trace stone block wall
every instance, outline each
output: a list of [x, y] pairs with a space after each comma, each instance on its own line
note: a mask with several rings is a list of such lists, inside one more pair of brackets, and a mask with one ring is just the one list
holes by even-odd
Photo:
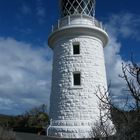
[[[102, 41], [94, 37], [86, 36], [80, 36], [68, 38], [58, 41], [53, 49], [54, 53], [53, 64], [52, 90], [50, 104], [51, 102], [50, 111], [50, 116], [52, 120], [50, 128], [48, 130], [49, 135], [51, 136], [71, 138], [72, 137], [79, 138], [88, 137], [94, 122], [97, 120], [99, 114], [98, 105], [98, 100], [95, 94], [96, 90], [97, 90], [98, 86], [106, 87], [106, 77], [104, 60], [103, 47]], [[73, 72], [81, 72], [81, 86], [73, 86]], [[73, 52], [73, 43], [77, 43], [78, 41], [80, 45], [80, 54], [74, 55]]]

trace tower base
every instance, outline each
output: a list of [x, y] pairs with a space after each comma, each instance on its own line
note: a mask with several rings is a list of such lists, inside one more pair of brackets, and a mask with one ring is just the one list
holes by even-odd
[[[77, 125], [62, 125], [62, 122], [61, 125], [57, 126], [59, 125], [50, 125], [47, 129], [47, 136], [57, 138], [72, 138], [70, 139], [79, 138], [91, 138], [92, 127], [88, 125], [84, 126], [86, 125], [83, 124], [87, 123], [88, 124], [86, 120], [85, 122], [80, 122], [84, 125], [75, 126]], [[77, 122], [78, 121], [73, 121], [73, 124], [76, 124]], [[67, 121], [66, 123], [68, 123]]]

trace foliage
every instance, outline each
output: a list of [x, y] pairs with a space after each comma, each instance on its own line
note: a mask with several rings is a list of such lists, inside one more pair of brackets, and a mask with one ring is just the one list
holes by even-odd
[[35, 107], [30, 110], [25, 112], [25, 114], [21, 115], [15, 117], [13, 121], [14, 123], [13, 122], [13, 127], [18, 127], [25, 128], [23, 127], [30, 128], [34, 127], [37, 128], [43, 128], [43, 126], [46, 126], [49, 121], [49, 118], [47, 112], [47, 106], [43, 104], [44, 105], [38, 106], [40, 107]]
[[28, 127], [27, 126], [30, 127], [38, 127], [40, 128], [46, 125], [47, 125], [47, 124], [49, 121], [49, 117], [47, 113], [47, 106], [43, 104], [44, 105], [42, 105], [38, 107], [36, 107], [32, 109], [25, 113], [24, 117], [22, 118], [24, 118], [26, 123], [24, 124], [27, 125], [24, 127]]
[[[106, 126], [106, 122], [108, 121], [104, 121], [104, 116], [107, 120], [110, 119], [114, 123], [114, 127], [116, 130], [115, 138], [113, 139], [122, 140], [139, 140], [140, 138], [140, 66], [132, 61], [132, 63], [127, 65], [122, 64], [122, 72], [123, 74], [119, 76], [125, 81], [127, 89], [128, 95], [132, 97], [126, 99], [124, 107], [120, 108], [114, 105], [114, 103], [112, 103], [112, 100], [111, 95], [109, 90], [107, 91], [100, 90], [100, 88], [97, 90], [99, 90], [96, 94], [100, 101], [99, 107], [101, 112], [99, 122], [97, 123], [96, 124], [93, 130], [94, 134], [95, 135], [99, 137], [106, 137], [106, 140], [108, 140], [109, 136], [108, 135], [108, 128], [112, 128], [110, 126], [106, 127], [108, 124]], [[130, 109], [126, 111], [126, 107]], [[111, 130], [112, 131], [113, 127]], [[94, 133], [97, 132], [99, 133]]]
[[49, 117], [47, 113], [47, 105], [43, 105], [45, 104], [38, 106], [40, 107], [35, 107], [31, 109], [30, 110], [25, 112], [23, 115], [14, 116], [10, 116], [2, 115], [0, 116], [0, 120], [1, 124], [0, 125], [8, 128], [13, 128], [15, 131], [26, 132], [24, 131], [29, 132], [35, 133], [41, 130], [43, 130], [44, 126], [45, 128], [49, 122]]
[[11, 121], [14, 117], [13, 116], [5, 115], [0, 114], [0, 126], [6, 127], [10, 124], [8, 123], [11, 122]]
[[[122, 64], [122, 70], [123, 74], [120, 76], [126, 83], [127, 89], [127, 93], [128, 91], [129, 95], [127, 95], [132, 97], [127, 99], [126, 100], [125, 106], [128, 106], [126, 107], [130, 109], [126, 111], [125, 108], [120, 109], [116, 108], [112, 109], [112, 117], [117, 130], [117, 135], [123, 140], [139, 140], [140, 138], [140, 66], [132, 61], [132, 63], [127, 65]], [[116, 118], [116, 114], [118, 115], [117, 120]]]
[[93, 126], [91, 136], [94, 138], [96, 138], [108, 140], [110, 136], [114, 135], [116, 131], [116, 130], [113, 124], [112, 125], [111, 109], [110, 110], [111, 105], [111, 101], [110, 90], [106, 91], [106, 89], [99, 87], [98, 88], [98, 89], [95, 94], [99, 99], [98, 106], [100, 114], [99, 113], [98, 121], [97, 119]]

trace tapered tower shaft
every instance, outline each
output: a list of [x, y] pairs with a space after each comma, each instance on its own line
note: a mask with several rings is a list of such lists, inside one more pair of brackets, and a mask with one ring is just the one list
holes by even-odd
[[98, 104], [98, 100], [95, 94], [98, 86], [107, 87], [106, 76], [104, 60], [103, 47], [107, 44], [108, 40], [108, 36], [103, 27], [101, 23], [96, 20], [94, 16], [95, 12], [95, 0], [60, 0], [61, 9], [61, 18], [55, 26], [54, 26], [49, 38], [49, 45], [52, 49], [54, 53], [53, 58], [52, 86], [50, 101], [50, 114], [51, 122], [49, 127], [47, 131], [48, 135], [53, 137], [70, 138], [91, 138], [90, 133], [92, 130], [93, 125], [97, 120], [99, 115]]

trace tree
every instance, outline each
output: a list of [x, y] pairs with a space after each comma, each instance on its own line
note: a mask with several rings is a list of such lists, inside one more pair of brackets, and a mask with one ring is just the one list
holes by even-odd
[[129, 107], [131, 107], [132, 110], [138, 110], [140, 107], [140, 66], [137, 64], [133, 62], [131, 63], [133, 64], [130, 64], [126, 65], [122, 64], [122, 69], [123, 75], [120, 75], [120, 77], [124, 79], [126, 83], [127, 89], [133, 99], [133, 101], [136, 103], [132, 103], [134, 104], [130, 106], [130, 104]]
[[43, 134], [45, 133], [44, 131], [44, 127], [46, 127], [49, 121], [49, 117], [47, 113], [47, 105], [43, 105], [45, 104], [41, 105], [37, 107], [35, 107], [31, 109], [30, 110], [25, 112], [24, 114], [13, 117], [9, 123], [10, 126], [8, 127], [14, 128], [15, 131], [26, 132], [35, 133], [39, 132]]
[[[108, 140], [108, 134], [109, 134], [107, 129], [105, 129], [109, 127], [112, 131], [115, 127], [116, 131], [115, 138], [118, 140], [139, 140], [140, 138], [140, 66], [132, 61], [132, 63], [130, 64], [122, 64], [122, 75], [120, 75], [120, 79], [121, 78], [125, 81], [126, 85], [127, 93], [128, 91], [128, 96], [132, 98], [126, 98], [124, 107], [120, 108], [115, 105], [112, 101], [112, 99], [110, 91], [109, 92], [110, 88], [109, 86], [108, 91], [101, 91], [99, 86], [97, 93], [95, 93], [99, 100], [100, 100], [100, 105], [99, 103], [100, 109], [100, 117], [99, 122], [96, 123], [94, 128], [93, 131], [95, 136], [95, 134], [99, 137], [106, 137], [106, 140]], [[111, 127], [106, 124], [107, 121], [103, 121], [104, 119], [102, 118], [110, 119], [114, 124], [114, 128]], [[127, 110], [125, 109], [127, 106]]]
[[34, 127], [32, 126], [37, 127], [42, 127], [46, 125], [49, 121], [49, 117], [47, 113], [47, 105], [43, 104], [38, 107], [35, 107], [30, 110], [26, 112], [24, 116], [28, 116], [28, 126], [30, 127]]
[[[119, 76], [125, 81], [127, 89], [126, 91], [127, 91], [130, 97], [130, 98], [126, 99], [126, 103], [125, 106], [127, 106], [128, 110], [120, 109], [119, 112], [117, 111], [118, 116], [120, 113], [122, 117], [120, 118], [124, 121], [120, 121], [123, 123], [117, 122], [118, 121], [114, 116], [114, 120], [116, 124], [118, 131], [118, 135], [123, 136], [122, 139], [125, 140], [139, 140], [140, 138], [140, 66], [132, 61], [132, 63], [127, 65], [128, 64], [122, 64], [122, 72], [123, 74]], [[115, 110], [112, 110], [112, 116], [114, 111], [115, 113]], [[119, 129], [120, 125], [123, 129]], [[124, 125], [121, 125], [122, 124]]]
[[97, 96], [99, 100], [98, 108], [99, 106], [99, 112], [100, 112], [98, 120], [94, 123], [94, 125], [92, 129], [92, 135], [94, 139], [97, 138], [101, 139], [104, 138], [105, 140], [109, 140], [109, 137], [113, 135], [114, 135], [115, 131], [116, 131], [114, 125], [112, 124], [111, 109], [111, 103], [112, 105], [111, 101], [110, 90], [106, 91], [106, 89], [102, 90], [101, 87], [98, 87], [98, 89], [95, 93], [96, 97]]

